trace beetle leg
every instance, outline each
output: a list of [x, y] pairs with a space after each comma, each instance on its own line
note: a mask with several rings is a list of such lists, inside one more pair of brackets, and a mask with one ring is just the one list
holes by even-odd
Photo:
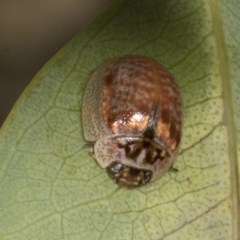
[[89, 142], [85, 143], [83, 147], [86, 148], [93, 148], [93, 147], [95, 143], [96, 142]]
[[172, 165], [169, 170], [169, 171], [174, 172], [179, 172], [179, 170], [178, 169], [173, 167]]

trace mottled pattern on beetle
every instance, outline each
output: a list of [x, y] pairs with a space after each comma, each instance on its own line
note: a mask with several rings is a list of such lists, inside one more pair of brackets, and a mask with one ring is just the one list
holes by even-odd
[[[179, 144], [181, 135], [182, 103], [180, 93], [176, 84], [165, 68], [153, 60], [140, 56], [126, 56], [118, 59], [112, 62], [106, 69], [104, 81], [102, 113], [104, 121], [107, 127], [113, 133], [119, 135], [129, 133], [141, 133], [148, 127], [150, 122], [156, 122], [153, 127], [156, 134], [156, 139], [167, 147], [170, 147], [172, 151], [176, 150]], [[157, 116], [152, 116], [155, 107], [159, 108], [156, 111]]]
[[109, 167], [113, 162], [118, 162], [124, 165], [132, 167], [134, 169], [143, 169], [147, 171], [151, 171], [152, 175], [151, 182], [159, 178], [166, 173], [173, 163], [173, 156], [169, 149], [165, 149], [162, 145], [152, 140], [144, 138], [138, 137], [117, 137], [113, 138], [104, 138], [97, 141], [94, 146], [95, 159], [101, 159], [101, 161], [98, 161], [102, 168]]
[[142, 56], [124, 56], [104, 63], [93, 73], [86, 87], [82, 103], [83, 128], [85, 140], [94, 142], [93, 151], [94, 157], [102, 168], [106, 168], [110, 177], [121, 186], [128, 187], [135, 187], [157, 179], [163, 176], [170, 168], [174, 162], [181, 136], [182, 108], [182, 104], [179, 89], [173, 78], [162, 65], [150, 58]]
[[159, 96], [159, 103], [158, 108], [159, 106], [160, 115], [159, 122], [157, 126], [156, 132], [159, 137], [164, 140], [167, 145], [169, 146], [173, 152], [178, 146], [180, 142], [182, 125], [181, 127], [182, 119], [182, 105], [181, 96], [179, 91], [179, 87], [177, 86], [175, 82], [165, 68], [158, 66], [158, 70], [161, 75], [161, 86]]
[[106, 135], [111, 133], [110, 132], [106, 125], [104, 124], [102, 112], [102, 94], [103, 85], [104, 81], [103, 80], [105, 75], [106, 67], [109, 66], [109, 65], [111, 61], [106, 62], [100, 66], [98, 68], [92, 75], [86, 87], [82, 102], [82, 111], [83, 119], [82, 117], [83, 124], [84, 136], [87, 141], [95, 141], [102, 136]]
[[142, 138], [141, 141], [122, 139], [118, 143], [118, 148], [120, 149], [124, 149], [126, 158], [130, 159], [136, 163], [140, 164], [141, 165], [145, 165], [149, 164], [153, 166], [156, 161], [163, 161], [166, 157], [170, 157], [170, 156], [167, 151], [155, 146], [147, 139]]
[[103, 95], [103, 116], [105, 123], [113, 133], [142, 132], [147, 126], [149, 119], [149, 114], [152, 109], [152, 100], [155, 96], [154, 87], [154, 83], [153, 68], [150, 62], [142, 58], [130, 57], [132, 58], [121, 58], [111, 64], [106, 70], [105, 80]]

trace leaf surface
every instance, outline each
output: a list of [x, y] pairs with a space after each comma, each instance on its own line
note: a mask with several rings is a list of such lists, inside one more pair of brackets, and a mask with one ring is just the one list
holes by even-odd
[[[160, 0], [118, 0], [73, 39], [50, 60], [36, 76], [20, 98], [2, 128], [0, 134], [0, 239], [139, 239], [162, 239], [166, 240], [179, 239], [239, 239], [239, 217], [238, 206], [239, 196], [239, 183], [238, 185], [240, 146], [239, 142], [240, 134], [240, 58], [240, 20], [238, 12], [240, 5], [240, 0], [197, 0], [193, 1], [175, 0], [164, 1]], [[92, 72], [105, 60], [126, 54], [139, 54], [149, 56], [164, 64], [175, 77], [181, 89], [184, 101], [184, 128], [180, 152], [175, 165], [179, 172], [169, 172], [161, 179], [144, 187], [132, 190], [121, 189], [111, 182], [106, 174], [89, 155], [89, 149], [85, 148], [81, 124], [81, 101], [84, 88]]]

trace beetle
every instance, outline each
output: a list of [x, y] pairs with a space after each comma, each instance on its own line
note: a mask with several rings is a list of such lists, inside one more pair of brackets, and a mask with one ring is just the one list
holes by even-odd
[[84, 138], [87, 142], [92, 143], [93, 149], [93, 156], [101, 167], [106, 169], [108, 174], [113, 181], [123, 187], [130, 188], [137, 187], [156, 180], [162, 177], [172, 166], [178, 151], [182, 132], [182, 99], [179, 87], [172, 76], [165, 67], [153, 59], [148, 57], [137, 55], [128, 55], [107, 61], [98, 67], [91, 76], [86, 86], [82, 101], [82, 122]]

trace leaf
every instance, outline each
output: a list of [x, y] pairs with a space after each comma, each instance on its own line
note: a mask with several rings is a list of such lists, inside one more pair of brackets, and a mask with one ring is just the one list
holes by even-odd
[[[1, 130], [0, 141], [0, 239], [166, 239], [239, 239], [239, 208], [238, 161], [240, 154], [240, 107], [239, 103], [240, 81], [239, 59], [240, 53], [239, 41], [240, 37], [238, 10], [240, 6], [240, 0], [227, 1], [199, 0], [192, 1], [174, 0], [165, 1], [161, 0], [117, 0], [114, 4], [71, 41], [45, 65], [19, 99]], [[92, 72], [105, 60], [126, 54], [140, 54], [152, 57], [165, 65], [175, 76], [180, 86], [184, 100], [184, 128], [181, 149], [175, 165], [179, 172], [170, 172], [158, 181], [138, 189], [131, 190], [121, 189], [111, 182], [107, 175], [90, 156], [82, 135], [80, 106], [83, 90]]]

